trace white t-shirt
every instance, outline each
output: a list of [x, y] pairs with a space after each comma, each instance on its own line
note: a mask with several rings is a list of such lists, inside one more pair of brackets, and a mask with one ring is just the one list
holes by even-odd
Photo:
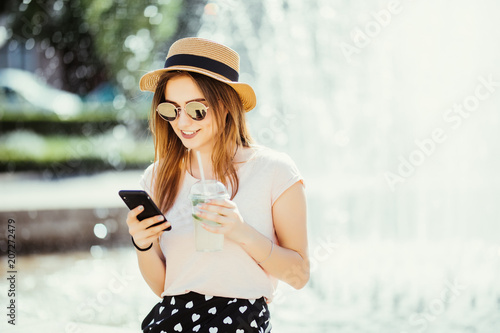
[[[223, 251], [215, 252], [197, 252], [195, 248], [194, 229], [191, 212], [191, 205], [188, 195], [191, 187], [197, 180], [187, 171], [179, 194], [173, 206], [165, 215], [172, 226], [171, 230], [163, 233], [160, 238], [160, 247], [166, 259], [166, 279], [162, 296], [184, 294], [192, 291], [206, 295], [252, 299], [264, 296], [271, 302], [278, 280], [268, 274], [237, 244], [225, 237]], [[272, 216], [272, 206], [279, 196], [292, 185], [303, 179], [295, 165], [288, 155], [263, 147], [252, 147], [254, 152], [251, 158], [240, 166], [237, 172], [239, 180], [239, 190], [233, 200], [245, 222], [270, 239], [276, 242]], [[152, 194], [152, 180], [153, 164], [146, 169], [140, 184], [147, 193]]]

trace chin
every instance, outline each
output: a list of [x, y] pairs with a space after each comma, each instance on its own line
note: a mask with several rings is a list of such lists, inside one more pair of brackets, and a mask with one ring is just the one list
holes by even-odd
[[186, 142], [185, 140], [181, 140], [185, 148], [193, 150], [199, 150], [200, 146], [194, 143], [188, 141]]

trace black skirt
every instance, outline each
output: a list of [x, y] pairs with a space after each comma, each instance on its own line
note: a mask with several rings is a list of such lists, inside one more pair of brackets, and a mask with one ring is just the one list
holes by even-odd
[[267, 304], [263, 297], [255, 300], [209, 296], [203, 295], [193, 292], [181, 295], [167, 296], [153, 308], [143, 321], [141, 327], [144, 333], [175, 333], [182, 332], [215, 333], [236, 332], [240, 333], [247, 332], [271, 332], [270, 316]]

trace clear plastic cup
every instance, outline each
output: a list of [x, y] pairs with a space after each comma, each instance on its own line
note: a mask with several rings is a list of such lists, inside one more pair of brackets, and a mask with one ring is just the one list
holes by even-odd
[[200, 180], [191, 187], [189, 198], [192, 204], [192, 212], [194, 227], [196, 251], [205, 252], [221, 251], [223, 248], [224, 238], [224, 234], [217, 234], [210, 232], [203, 228], [201, 224], [202, 222], [210, 226], [218, 227], [220, 224], [216, 222], [200, 218], [195, 214], [199, 212], [197, 205], [212, 199], [224, 199], [229, 198], [228, 192], [223, 184], [215, 180], [206, 180], [204, 181]]

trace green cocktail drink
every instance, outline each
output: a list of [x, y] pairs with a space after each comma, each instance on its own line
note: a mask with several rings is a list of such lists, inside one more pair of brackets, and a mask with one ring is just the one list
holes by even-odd
[[220, 251], [223, 249], [224, 239], [224, 235], [213, 233], [203, 228], [202, 223], [212, 227], [217, 227], [221, 225], [216, 222], [201, 218], [197, 214], [200, 210], [197, 205], [202, 204], [212, 199], [228, 198], [229, 197], [223, 184], [214, 180], [208, 180], [204, 181], [199, 181], [193, 185], [189, 196], [192, 204], [192, 212], [194, 227], [196, 251], [207, 252]]

